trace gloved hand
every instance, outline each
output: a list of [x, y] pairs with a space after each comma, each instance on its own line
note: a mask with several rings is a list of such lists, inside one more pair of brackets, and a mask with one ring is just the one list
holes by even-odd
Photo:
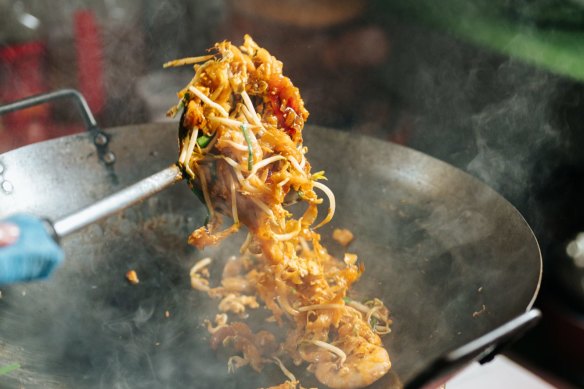
[[48, 232], [43, 221], [35, 217], [27, 215], [15, 215], [0, 222], [0, 285], [17, 282], [37, 280], [47, 278], [58, 265], [63, 261], [64, 253]]

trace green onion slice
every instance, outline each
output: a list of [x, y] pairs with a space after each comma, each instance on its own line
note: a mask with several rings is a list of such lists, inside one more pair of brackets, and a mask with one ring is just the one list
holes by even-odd
[[253, 157], [252, 146], [248, 131], [247, 124], [243, 123], [240, 127], [244, 136], [245, 140], [247, 144], [248, 152], [248, 170], [251, 171], [253, 167]]
[[22, 366], [18, 363], [15, 363], [1, 367], [0, 368], [0, 376], [2, 376], [10, 373], [15, 370], [19, 369]]
[[213, 138], [213, 136], [209, 136], [204, 134], [201, 134], [197, 139], [197, 143], [201, 148], [205, 148], [210, 142]]

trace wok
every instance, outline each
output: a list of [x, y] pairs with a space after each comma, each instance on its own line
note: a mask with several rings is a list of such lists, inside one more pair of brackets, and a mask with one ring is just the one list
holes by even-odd
[[[541, 260], [537, 241], [521, 215], [504, 199], [482, 183], [459, 170], [426, 155], [398, 145], [334, 130], [310, 126], [305, 129], [305, 140], [314, 171], [324, 169], [337, 199], [337, 213], [331, 225], [322, 229], [323, 238], [334, 254], [342, 251], [329, 238], [334, 227], [350, 228], [357, 237], [350, 247], [365, 264], [365, 273], [355, 288], [354, 298], [382, 297], [392, 314], [394, 331], [383, 339], [394, 363], [390, 374], [374, 386], [383, 387], [411, 382], [445, 363], [439, 356], [470, 344], [473, 356], [494, 345], [480, 337], [526, 312], [532, 306], [541, 280]], [[49, 281], [3, 287], [0, 302], [0, 367], [18, 363], [20, 368], [0, 377], [1, 388], [79, 388], [90, 387], [119, 388], [232, 388], [269, 386], [285, 380], [276, 367], [267, 367], [261, 376], [244, 367], [235, 374], [227, 374], [225, 354], [211, 352], [202, 320], [214, 317], [215, 302], [190, 288], [189, 270], [196, 260], [209, 255], [219, 260], [237, 252], [242, 237], [237, 237], [219, 247], [199, 252], [186, 244], [187, 234], [205, 220], [205, 210], [184, 184], [180, 184], [137, 206], [62, 240], [68, 260]], [[0, 218], [18, 212], [29, 212], [55, 219], [91, 203], [167, 166], [176, 159], [176, 123], [125, 126], [106, 130], [108, 151], [117, 158], [104, 164], [94, 143], [94, 134], [85, 133], [35, 144], [0, 155], [3, 176], [11, 190], [0, 194]], [[140, 277], [139, 285], [129, 285], [123, 275], [134, 268]], [[304, 386], [316, 383], [307, 378]]]

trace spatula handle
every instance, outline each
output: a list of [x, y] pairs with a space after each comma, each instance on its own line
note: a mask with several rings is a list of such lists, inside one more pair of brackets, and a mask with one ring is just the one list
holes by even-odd
[[143, 179], [120, 191], [113, 194], [56, 221], [53, 224], [54, 233], [57, 240], [80, 229], [139, 203], [182, 180], [182, 174], [180, 169], [175, 163], [167, 168], [161, 171]]
[[19, 214], [2, 221], [4, 229], [13, 229], [18, 232], [16, 237], [0, 249], [0, 285], [19, 282], [38, 280], [47, 278], [59, 264], [63, 261], [64, 255], [62, 250], [52, 237], [45, 221], [34, 216]]

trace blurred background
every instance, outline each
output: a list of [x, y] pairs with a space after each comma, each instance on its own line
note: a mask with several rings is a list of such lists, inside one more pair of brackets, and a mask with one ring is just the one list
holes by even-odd
[[[583, 388], [584, 384], [584, 202], [584, 0], [575, 0], [355, 0], [192, 0], [170, 1], [138, 0], [0, 0], [0, 104], [43, 92], [69, 87], [82, 91], [102, 127], [107, 127], [166, 120], [164, 112], [176, 102], [175, 92], [191, 78], [192, 68], [162, 70], [162, 64], [170, 59], [201, 54], [216, 41], [227, 39], [239, 45], [245, 32], [285, 63], [285, 73], [299, 86], [310, 114], [309, 122], [400, 143], [422, 151], [465, 170], [497, 190], [521, 211], [539, 238], [544, 259], [544, 281], [537, 304], [544, 312], [544, 321], [506, 354], [544, 377]], [[38, 107], [0, 117], [0, 153], [35, 142], [85, 130], [73, 104], [63, 102]]]

